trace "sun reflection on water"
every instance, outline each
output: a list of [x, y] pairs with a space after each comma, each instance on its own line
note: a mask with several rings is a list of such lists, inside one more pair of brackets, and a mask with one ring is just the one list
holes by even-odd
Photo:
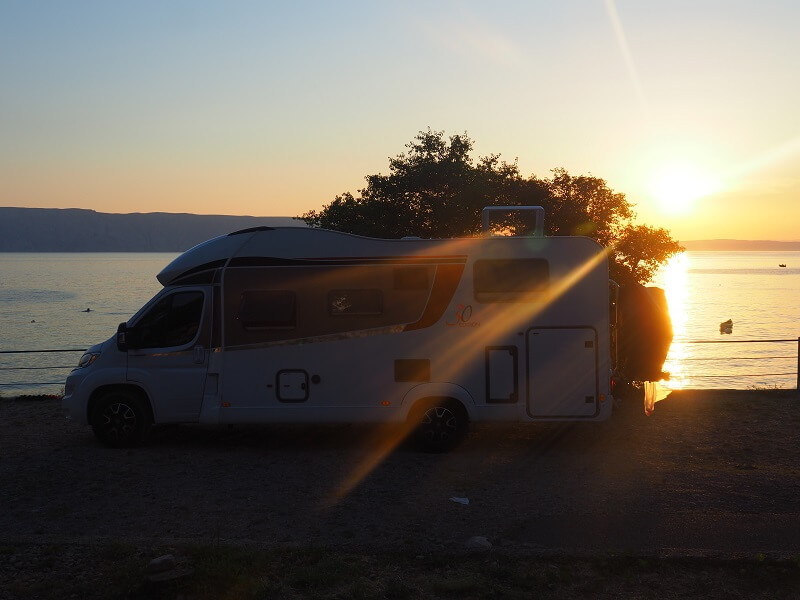
[[661, 270], [656, 277], [656, 285], [663, 288], [666, 296], [673, 329], [673, 340], [663, 368], [665, 372], [670, 373], [670, 379], [659, 382], [668, 390], [682, 389], [688, 386], [690, 382], [686, 369], [686, 363], [689, 358], [689, 345], [686, 344], [690, 287], [688, 280], [688, 274], [690, 266], [690, 259], [686, 252], [673, 257]]

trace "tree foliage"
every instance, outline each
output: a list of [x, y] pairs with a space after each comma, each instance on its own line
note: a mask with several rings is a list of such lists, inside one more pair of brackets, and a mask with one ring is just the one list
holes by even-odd
[[536, 183], [525, 181], [520, 175], [517, 164], [501, 161], [497, 154], [472, 160], [473, 141], [465, 134], [445, 138], [443, 132], [428, 131], [418, 134], [413, 141], [406, 145], [407, 151], [389, 160], [389, 173], [366, 176], [367, 186], [355, 196], [348, 192], [338, 196], [320, 211], [310, 211], [302, 216], [310, 225], [362, 235], [387, 238], [414, 236], [426, 238], [444, 238], [479, 234], [481, 229], [481, 211], [484, 206], [503, 205], [538, 204], [548, 193]]
[[[341, 194], [319, 211], [310, 211], [301, 216], [309, 225], [373, 237], [396, 238], [411, 236], [438, 238], [478, 235], [481, 230], [481, 210], [487, 206], [544, 206], [546, 215], [545, 226], [547, 235], [584, 235], [592, 237], [608, 248], [612, 262], [612, 274], [621, 283], [633, 280], [645, 283], [660, 265], [682, 249], [666, 230], [632, 223], [636, 214], [624, 194], [612, 191], [604, 180], [590, 175], [573, 176], [563, 169], [553, 169], [551, 178], [521, 177], [516, 160], [511, 163], [501, 160], [497, 153], [474, 160], [471, 155], [474, 145], [466, 133], [445, 137], [444, 132], [428, 130], [420, 132], [406, 147], [406, 151], [389, 160], [389, 173], [366, 176], [367, 185], [354, 196], [349, 192]], [[518, 232], [526, 225], [512, 218], [502, 224], [512, 232]]]
[[680, 253], [683, 249], [678, 242], [671, 237], [668, 230], [661, 228], [656, 228], [645, 225], [635, 225], [629, 223], [620, 233], [611, 250], [611, 273], [613, 278], [622, 283], [632, 280], [642, 283], [649, 282], [660, 266], [673, 255]]

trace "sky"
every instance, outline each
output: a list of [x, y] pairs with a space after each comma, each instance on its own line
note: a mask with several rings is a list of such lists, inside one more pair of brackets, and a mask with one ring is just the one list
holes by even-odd
[[159, 211], [287, 217], [323, 207], [339, 194], [363, 189], [366, 175], [389, 172], [389, 163], [421, 129], [467, 134], [475, 141], [475, 157], [492, 154], [517, 163], [523, 176], [549, 177], [553, 168], [600, 177], [634, 204], [638, 222], [666, 228], [679, 240], [718, 238], [800, 240], [800, 3], [788, 0], [670, 0], [394, 1], [282, 2], [0, 0], [0, 206], [83, 208], [119, 213]]

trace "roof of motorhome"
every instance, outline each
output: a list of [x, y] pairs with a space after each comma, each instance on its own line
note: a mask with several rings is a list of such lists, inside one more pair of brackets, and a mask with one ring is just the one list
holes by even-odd
[[480, 252], [482, 256], [501, 256], [540, 255], [552, 258], [556, 255], [591, 256], [602, 251], [602, 246], [592, 239], [585, 237], [476, 237], [441, 239], [387, 239], [371, 238], [323, 229], [303, 227], [259, 227], [213, 238], [188, 250], [176, 258], [158, 274], [157, 278], [162, 285], [167, 285], [188, 272], [224, 266], [230, 259], [248, 257], [268, 257], [303, 260], [325, 260], [346, 258], [386, 258], [412, 255], [441, 258], [464, 257]]

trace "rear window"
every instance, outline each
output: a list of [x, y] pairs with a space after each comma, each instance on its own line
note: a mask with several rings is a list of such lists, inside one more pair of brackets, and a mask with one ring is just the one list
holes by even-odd
[[547, 289], [549, 282], [549, 264], [545, 259], [530, 258], [526, 259], [503, 259], [479, 260], [475, 262], [473, 269], [473, 282], [475, 299], [481, 302], [531, 301], [539, 298]]

